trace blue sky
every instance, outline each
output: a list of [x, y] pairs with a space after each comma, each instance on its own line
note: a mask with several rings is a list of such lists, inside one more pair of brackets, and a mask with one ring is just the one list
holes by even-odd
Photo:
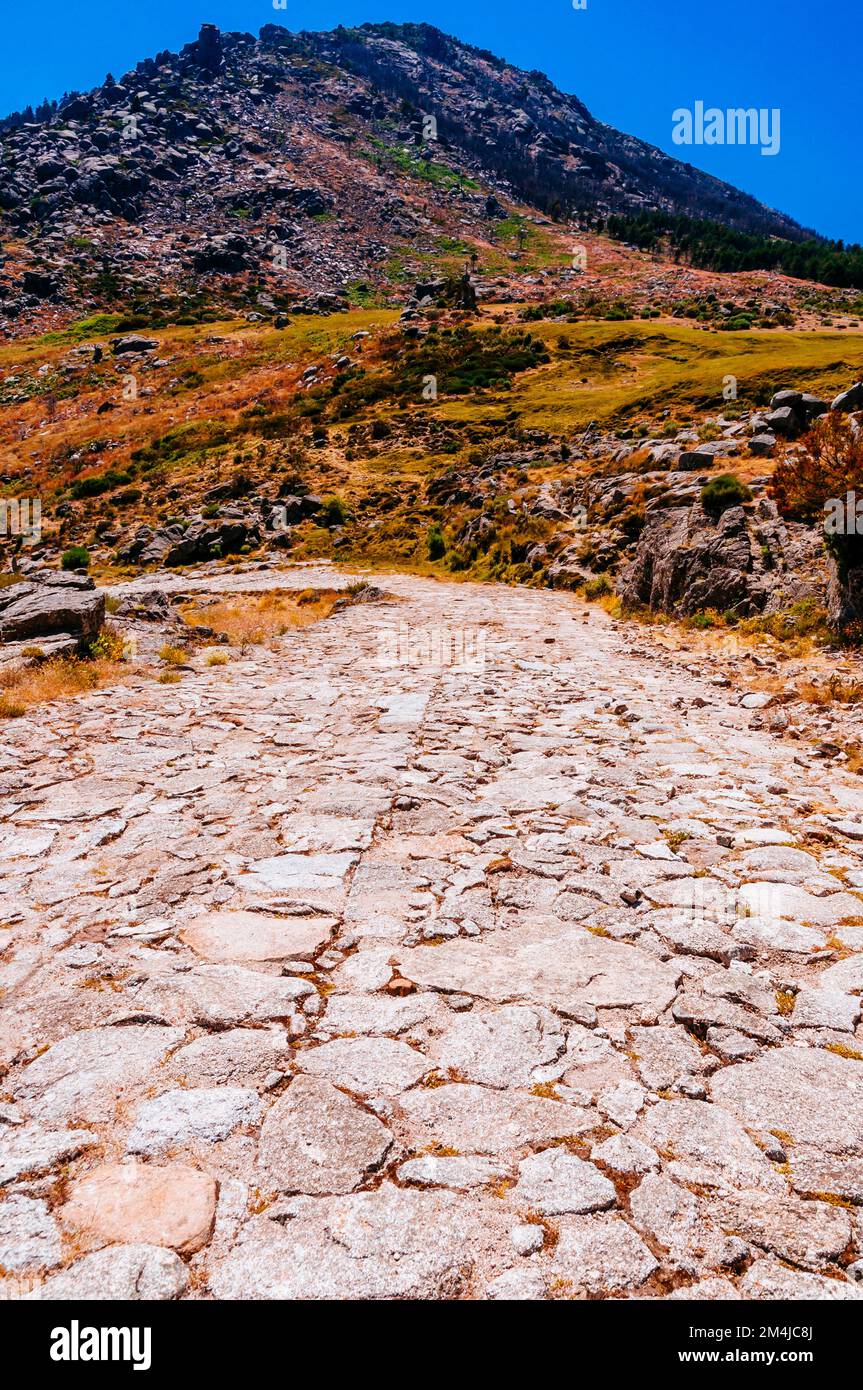
[[[0, 47], [0, 114], [73, 88], [83, 90], [101, 81], [108, 70], [118, 77], [140, 59], [167, 47], [175, 50], [195, 36], [201, 21], [256, 33], [264, 23], [277, 22], [295, 31], [382, 20], [424, 20], [526, 68], [544, 70], [561, 89], [577, 94], [597, 117], [737, 185], [826, 235], [863, 242], [863, 184], [859, 172], [859, 94], [863, 61], [859, 0], [714, 0], [587, 0], [586, 10], [574, 10], [572, 0], [424, 0], [407, 4], [394, 0], [288, 0], [286, 9], [274, 9], [273, 0], [52, 0], [26, 5], [4, 0], [3, 43]], [[757, 147], [706, 146], [679, 149], [671, 141], [673, 111], [701, 100], [708, 106], [774, 108], [781, 110], [781, 149], [775, 157], [763, 156]]]

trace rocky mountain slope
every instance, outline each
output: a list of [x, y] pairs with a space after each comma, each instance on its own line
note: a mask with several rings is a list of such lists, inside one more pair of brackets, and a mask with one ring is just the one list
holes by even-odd
[[[497, 270], [513, 272], [512, 259], [530, 238], [512, 219], [528, 216], [534, 241], [538, 225], [558, 226], [619, 211], [660, 209], [719, 219], [729, 225], [794, 239], [803, 229], [745, 194], [595, 120], [577, 98], [563, 95], [541, 73], [526, 73], [425, 25], [380, 25], [299, 36], [268, 24], [257, 38], [208, 26], [178, 54], [163, 52], [87, 94], [75, 94], [39, 120], [6, 119], [0, 158], [0, 213], [5, 259], [0, 262], [0, 331], [47, 305], [90, 307], [161, 302], [194, 314], [214, 298], [270, 314], [320, 295], [362, 298], [399, 289], [404, 259], [469, 254], [465, 240], [498, 248]], [[571, 263], [571, 247], [560, 246], [560, 263]]]

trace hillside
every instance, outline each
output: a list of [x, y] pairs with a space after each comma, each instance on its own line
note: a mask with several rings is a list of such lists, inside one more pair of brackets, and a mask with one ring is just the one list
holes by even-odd
[[4, 121], [0, 189], [4, 260], [0, 265], [0, 330], [20, 331], [20, 322], [46, 313], [156, 303], [177, 314], [200, 315], [214, 304], [272, 315], [292, 306], [314, 307], [320, 294], [362, 302], [403, 294], [413, 278], [457, 266], [473, 254], [498, 290], [524, 295], [524, 278], [545, 271], [562, 284], [574, 277], [572, 235], [612, 214], [660, 211], [718, 220], [733, 228], [796, 240], [806, 235], [797, 224], [745, 194], [595, 120], [577, 98], [560, 93], [541, 73], [526, 73], [424, 25], [381, 25], [299, 36], [269, 24], [257, 39], [207, 26], [179, 55], [163, 52], [97, 89]]

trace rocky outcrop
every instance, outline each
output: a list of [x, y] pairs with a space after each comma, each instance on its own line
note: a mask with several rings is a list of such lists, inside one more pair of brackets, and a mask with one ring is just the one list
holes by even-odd
[[855, 568], [842, 573], [834, 561], [832, 566], [827, 595], [828, 622], [833, 630], [843, 637], [859, 642], [863, 637], [863, 568]]
[[459, 275], [417, 283], [414, 288], [412, 297], [416, 308], [445, 307], [476, 311], [477, 307], [477, 295], [469, 274]]
[[628, 606], [645, 605], [654, 609], [687, 615], [706, 608], [733, 609], [742, 615], [748, 614], [753, 606], [751, 577], [753, 560], [742, 507], [730, 508], [715, 522], [699, 507], [662, 513], [647, 523], [640, 539], [633, 562], [624, 576], [620, 595]]
[[146, 526], [139, 529], [134, 538], [118, 552], [120, 563], [155, 564], [171, 567], [201, 562], [225, 555], [238, 553], [247, 545], [256, 544], [260, 538], [260, 528], [256, 522], [237, 518], [216, 519], [212, 520], [199, 519], [185, 525], [175, 524], [154, 530]]
[[632, 561], [622, 574], [619, 592], [625, 606], [647, 606], [654, 610], [688, 616], [709, 608], [742, 616], [778, 611], [806, 598], [824, 599], [827, 585], [827, 558], [820, 536], [808, 528], [783, 523], [772, 501], [762, 496], [755, 505], [729, 507], [714, 518], [698, 503], [690, 507], [656, 512], [649, 518], [641, 534]]
[[24, 641], [44, 636], [67, 635], [76, 639], [77, 645], [83, 649], [97, 637], [105, 618], [105, 599], [90, 577], [50, 570], [35, 578], [0, 590], [0, 642], [7, 643]]

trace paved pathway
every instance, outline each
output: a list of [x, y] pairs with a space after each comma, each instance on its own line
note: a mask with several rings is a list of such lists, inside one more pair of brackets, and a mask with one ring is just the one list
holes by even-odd
[[[306, 631], [165, 686], [146, 678], [39, 711], [0, 732], [3, 900], [0, 929], [0, 1268], [7, 1287], [43, 1297], [544, 1297], [861, 1298], [863, 1266], [863, 830], [858, 779], [831, 772], [792, 743], [753, 729], [734, 692], [680, 670], [638, 635], [564, 595], [393, 577], [378, 581], [395, 600], [354, 606]], [[333, 582], [330, 572], [311, 569], [221, 576], [222, 589]], [[164, 586], [213, 589], [214, 578], [181, 576]]]

